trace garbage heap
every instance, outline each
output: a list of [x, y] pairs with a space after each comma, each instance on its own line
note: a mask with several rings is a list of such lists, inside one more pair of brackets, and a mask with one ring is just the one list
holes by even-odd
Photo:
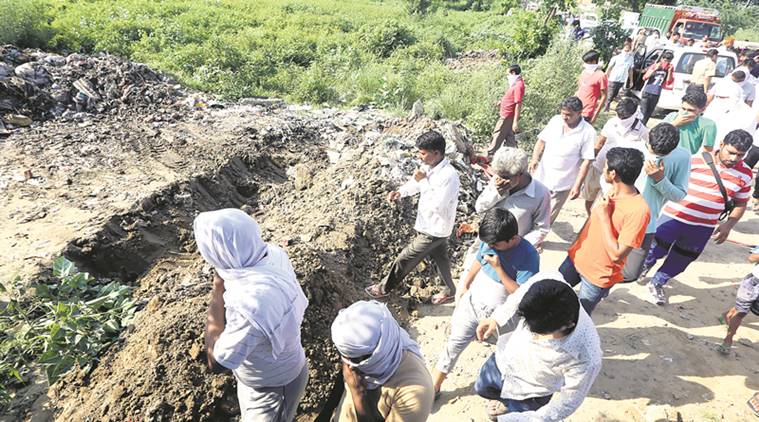
[[0, 46], [0, 132], [7, 135], [9, 129], [28, 126], [34, 121], [41, 121], [59, 118], [75, 119], [86, 113], [114, 113], [125, 107], [145, 106], [174, 104], [185, 96], [183, 89], [168, 77], [152, 70], [144, 64], [126, 61], [106, 53], [87, 55], [75, 53], [66, 56], [34, 50], [22, 50], [11, 45]]

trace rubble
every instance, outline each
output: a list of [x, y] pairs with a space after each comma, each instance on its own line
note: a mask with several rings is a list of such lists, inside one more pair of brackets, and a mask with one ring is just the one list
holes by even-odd
[[63, 118], [80, 121], [83, 113], [95, 114], [106, 113], [116, 113], [119, 109], [163, 105], [173, 105], [186, 96], [185, 90], [166, 76], [152, 70], [144, 64], [130, 62], [105, 53], [90, 56], [75, 53], [65, 56], [33, 50], [22, 50], [10, 45], [0, 46], [0, 113], [7, 129], [20, 126], [29, 126], [32, 122]]

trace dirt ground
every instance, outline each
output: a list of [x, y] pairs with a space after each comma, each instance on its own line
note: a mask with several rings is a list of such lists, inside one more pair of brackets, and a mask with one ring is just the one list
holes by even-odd
[[[0, 142], [0, 274], [49, 281], [50, 262], [62, 254], [99, 278], [117, 278], [133, 286], [140, 309], [132, 326], [128, 327], [91, 372], [73, 371], [49, 389], [39, 384], [20, 390], [0, 421], [234, 420], [237, 410], [233, 379], [229, 374], [215, 375], [205, 369], [202, 334], [209, 294], [211, 270], [196, 253], [190, 226], [197, 212], [225, 207], [243, 207], [260, 221], [265, 239], [285, 247], [310, 302], [303, 325], [303, 340], [310, 363], [310, 380], [298, 420], [312, 420], [329, 391], [337, 368], [337, 357], [329, 339], [329, 325], [339, 309], [362, 297], [361, 288], [380, 278], [411, 235], [415, 210], [411, 200], [394, 207], [384, 203], [385, 194], [414, 169], [413, 140], [426, 129], [438, 128], [453, 142], [451, 154], [462, 180], [458, 221], [469, 220], [477, 193], [477, 171], [461, 164], [467, 137], [462, 127], [423, 118], [408, 120], [366, 108], [340, 111], [253, 101], [220, 109], [193, 110], [167, 105], [33, 125]], [[747, 248], [730, 243], [720, 246], [710, 245], [700, 260], [671, 284], [672, 305], [660, 308], [645, 301], [645, 287], [635, 284], [618, 286], [594, 314], [603, 343], [605, 366], [589, 397], [571, 421], [679, 420], [741, 421], [752, 417], [744, 403], [758, 386], [759, 322], [750, 316], [739, 333], [734, 354], [725, 359], [713, 349], [725, 331], [715, 318], [733, 302], [737, 282], [749, 271]], [[434, 307], [418, 303], [437, 290], [433, 267], [422, 265], [390, 304], [421, 345], [431, 368], [443, 343], [452, 305]], [[483, 402], [470, 389], [482, 362], [490, 352], [486, 346], [474, 344], [468, 348], [446, 385], [431, 421], [483, 420]], [[579, 201], [564, 209], [542, 254], [542, 268], [556, 269], [584, 219]], [[759, 244], [758, 216], [750, 213], [730, 237], [746, 244]], [[452, 247], [453, 262], [460, 263], [466, 245], [456, 241]]]
[[[583, 406], [567, 421], [757, 421], [745, 403], [759, 388], [759, 320], [753, 314], [747, 317], [738, 332], [732, 354], [728, 358], [721, 355], [714, 349], [725, 335], [725, 326], [719, 324], [717, 317], [734, 303], [737, 284], [752, 267], [745, 261], [750, 249], [733, 243], [718, 245], [710, 243], [702, 256], [681, 275], [669, 283], [670, 305], [662, 307], [647, 302], [648, 290], [644, 285], [633, 283], [614, 286], [610, 295], [596, 309], [592, 317], [597, 326], [604, 354], [603, 368]], [[493, 346], [475, 342], [467, 348], [443, 388], [442, 398], [436, 405], [430, 421], [486, 421], [485, 402], [473, 392], [473, 384], [480, 367], [493, 351]], [[419, 342], [431, 371], [445, 340], [446, 331], [453, 305], [438, 307], [426, 305], [417, 310], [422, 317], [411, 323], [410, 331]], [[557, 269], [565, 257], [567, 248], [584, 222], [585, 215], [582, 203], [578, 200], [569, 203], [561, 213], [541, 257], [541, 269]], [[729, 238], [750, 245], [759, 244], [759, 215], [748, 212]]]

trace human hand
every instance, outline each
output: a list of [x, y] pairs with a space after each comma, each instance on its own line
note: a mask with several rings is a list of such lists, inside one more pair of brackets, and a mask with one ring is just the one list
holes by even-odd
[[512, 132], [514, 133], [518, 133], [519, 131], [519, 126], [518, 122], [515, 121], [512, 125]]
[[663, 179], [664, 175], [664, 162], [662, 161], [659, 162], [658, 165], [652, 160], [647, 160], [644, 164], [644, 169], [645, 173], [655, 181], [659, 182]]
[[458, 303], [463, 296], [467, 291], [468, 289], [465, 287], [461, 286], [457, 286], [457, 288], [455, 294], [455, 304], [459, 304]]
[[476, 233], [475, 229], [471, 224], [467, 223], [461, 223], [458, 228], [456, 232], [456, 237], [459, 238], [463, 235], [469, 233]]
[[486, 254], [482, 256], [484, 257], [483, 258], [486, 262], [488, 264], [495, 269], [499, 268], [500, 266], [500, 262], [499, 257], [495, 254]]
[[401, 196], [400, 192], [396, 191], [392, 191], [388, 193], [387, 197], [387, 201], [391, 203], [392, 203], [398, 200]]
[[576, 186], [573, 186], [570, 191], [568, 199], [571, 200], [573, 200], [579, 197], [580, 193], [580, 187]]
[[495, 332], [497, 331], [497, 323], [493, 318], [489, 318], [480, 322], [477, 327], [476, 332], [477, 339], [480, 341], [484, 341], [489, 337]]
[[509, 190], [510, 184], [510, 180], [502, 178], [498, 175], [494, 175], [494, 180], [496, 188], [497, 192], [498, 190], [499, 195], [503, 195]]
[[603, 220], [609, 220], [610, 216], [609, 215], [610, 201], [608, 195], [602, 195], [599, 199], [596, 206], [600, 208], [601, 212], [600, 213], [600, 218]]
[[732, 228], [732, 224], [726, 222], [718, 225], [713, 233], [712, 237], [716, 244], [720, 244], [724, 243], [727, 239], [730, 232]]
[[413, 178], [418, 182], [425, 178], [426, 177], [426, 173], [421, 169], [417, 169], [414, 173]]
[[382, 415], [378, 415], [377, 403], [379, 401], [381, 389], [378, 388], [373, 390], [367, 389], [366, 383], [361, 376], [359, 371], [352, 368], [347, 363], [343, 362], [342, 367], [343, 378], [350, 391], [354, 406], [354, 409], [359, 420], [376, 420]]
[[697, 116], [695, 114], [688, 112], [684, 113], [678, 113], [672, 123], [674, 126], [679, 127], [689, 124], [695, 120]]
[[533, 159], [533, 160], [530, 161], [528, 165], [528, 172], [531, 174], [533, 174], [537, 168], [539, 162], [538, 161]]

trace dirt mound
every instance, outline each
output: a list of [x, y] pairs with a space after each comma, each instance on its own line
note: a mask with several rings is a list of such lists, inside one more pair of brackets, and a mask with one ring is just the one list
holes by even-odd
[[[134, 283], [140, 307], [133, 325], [126, 330], [91, 372], [73, 371], [51, 388], [52, 404], [57, 420], [228, 420], [237, 414], [234, 380], [229, 374], [214, 375], [205, 368], [202, 344], [211, 272], [196, 252], [190, 225], [197, 212], [225, 207], [243, 207], [259, 220], [266, 240], [283, 246], [290, 256], [309, 302], [302, 333], [310, 368], [310, 381], [298, 414], [305, 420], [320, 409], [336, 375], [339, 361], [329, 339], [329, 327], [338, 310], [361, 297], [362, 287], [379, 279], [412, 234], [416, 203], [408, 200], [395, 207], [385, 203], [385, 193], [398, 185], [415, 166], [414, 139], [425, 130], [438, 127], [452, 141], [449, 156], [460, 171], [462, 183], [460, 215], [470, 214], [478, 178], [464, 162], [468, 133], [458, 125], [424, 119], [402, 120], [372, 110], [344, 112], [293, 107], [272, 110], [257, 106], [237, 106], [222, 110], [206, 110], [171, 121], [154, 121], [149, 113], [87, 118], [88, 134], [78, 129], [80, 125], [61, 121], [46, 126], [57, 134], [48, 137], [42, 127], [12, 137], [5, 150], [24, 154], [24, 166], [31, 166], [41, 179], [10, 182], [0, 194], [37, 195], [37, 207], [44, 207], [44, 214], [34, 222], [51, 225], [68, 215], [61, 208], [86, 206], [88, 213], [81, 217], [97, 230], [77, 230], [62, 249], [66, 256], [97, 275], [116, 277]], [[412, 300], [394, 304], [400, 314], [438, 290], [434, 267], [425, 263], [408, 280], [403, 292]], [[16, 236], [17, 247], [34, 247], [33, 237]], [[454, 257], [462, 254], [462, 245], [453, 245]]]

